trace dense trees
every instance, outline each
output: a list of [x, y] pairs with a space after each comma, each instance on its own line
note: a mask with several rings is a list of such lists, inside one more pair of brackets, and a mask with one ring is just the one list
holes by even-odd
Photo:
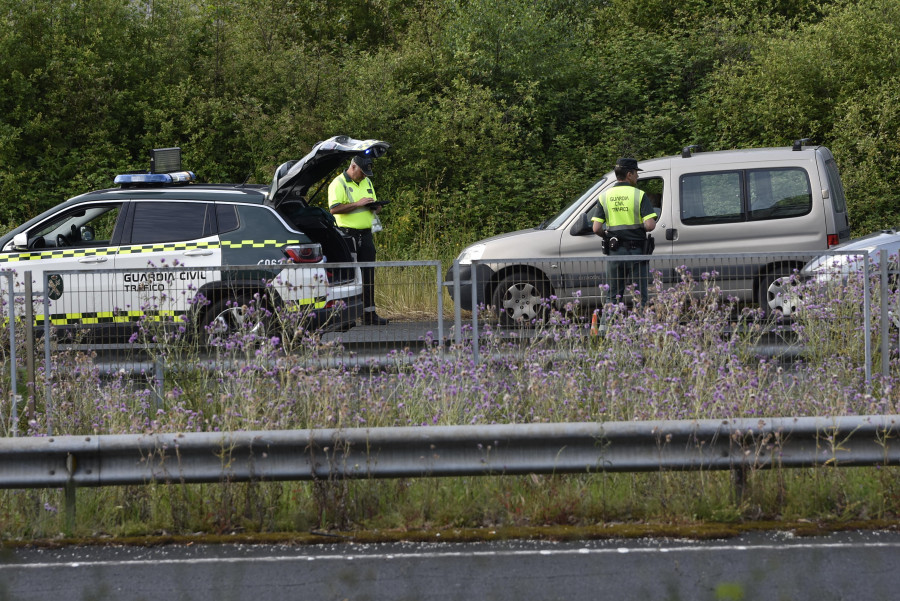
[[447, 256], [475, 237], [534, 224], [554, 213], [623, 153], [643, 158], [675, 153], [687, 144], [700, 143], [707, 149], [786, 144], [802, 136], [832, 147], [843, 168], [856, 234], [897, 224], [900, 208], [893, 183], [900, 175], [900, 5], [893, 0], [687, 0], [679, 4], [660, 0], [346, 0], [28, 0], [0, 0], [0, 223], [11, 225], [73, 194], [108, 185], [117, 171], [145, 167], [150, 147], [181, 145], [187, 165], [207, 181], [268, 181], [276, 164], [304, 155], [314, 142], [337, 133], [388, 140], [395, 150], [377, 165], [379, 193], [395, 200], [386, 214], [392, 258]]

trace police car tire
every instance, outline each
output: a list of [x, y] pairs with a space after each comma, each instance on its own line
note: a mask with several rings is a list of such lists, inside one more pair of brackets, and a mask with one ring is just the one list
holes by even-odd
[[203, 314], [199, 324], [199, 334], [209, 345], [215, 345], [235, 334], [246, 335], [252, 335], [260, 339], [265, 337], [271, 326], [271, 314], [264, 297], [257, 296], [249, 291], [245, 291], [220, 297], [209, 305]]
[[518, 272], [502, 278], [494, 290], [493, 303], [501, 325], [508, 326], [524, 326], [532, 325], [534, 320], [542, 320], [547, 309], [546, 304], [551, 292], [550, 284], [544, 277], [524, 272]]

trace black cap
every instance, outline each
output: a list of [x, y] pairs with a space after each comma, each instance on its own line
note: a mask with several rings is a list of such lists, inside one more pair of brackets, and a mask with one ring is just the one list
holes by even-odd
[[352, 163], [356, 165], [361, 169], [365, 176], [369, 177], [373, 176], [373, 172], [372, 168], [373, 162], [372, 158], [367, 156], [362, 155], [358, 155], [352, 159]]
[[632, 158], [619, 158], [616, 163], [616, 167], [625, 169], [638, 171], [642, 171], [638, 166], [637, 160]]

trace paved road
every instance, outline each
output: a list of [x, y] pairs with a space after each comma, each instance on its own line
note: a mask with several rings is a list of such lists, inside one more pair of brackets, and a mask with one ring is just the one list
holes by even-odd
[[467, 544], [405, 544], [312, 546], [172, 546], [152, 548], [108, 547], [6, 550], [0, 556], [0, 599], [5, 601], [170, 600], [261, 601], [271, 599], [361, 600], [376, 599], [429, 601], [490, 599], [496, 601], [597, 599], [688, 600], [894, 600], [900, 590], [900, 572], [897, 568], [900, 540], [898, 533], [877, 532], [844, 534], [820, 538], [798, 538], [782, 533], [758, 534], [730, 540], [703, 542], [655, 539], [574, 543], [518, 542]]

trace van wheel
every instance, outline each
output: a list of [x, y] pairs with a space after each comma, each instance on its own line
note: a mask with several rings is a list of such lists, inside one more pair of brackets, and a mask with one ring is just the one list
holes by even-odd
[[271, 313], [268, 309], [266, 301], [257, 294], [246, 292], [240, 292], [233, 295], [223, 296], [208, 307], [204, 313], [199, 323], [200, 327], [199, 333], [209, 346], [219, 346], [231, 337], [238, 335], [245, 339], [249, 337], [258, 340], [264, 339], [271, 326]]
[[759, 285], [759, 305], [767, 317], [781, 316], [789, 318], [803, 307], [803, 298], [800, 279], [790, 269], [782, 268], [772, 273], [763, 277]]
[[551, 286], [545, 278], [523, 273], [515, 273], [503, 278], [495, 289], [493, 297], [495, 309], [498, 313], [500, 324], [505, 326], [530, 325], [536, 320], [542, 320], [547, 310], [547, 300], [550, 296]]

